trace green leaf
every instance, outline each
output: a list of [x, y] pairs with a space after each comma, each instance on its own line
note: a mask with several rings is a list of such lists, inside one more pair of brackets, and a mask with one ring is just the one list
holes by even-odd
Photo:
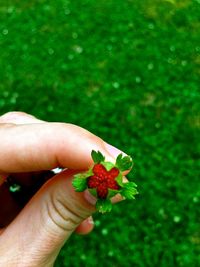
[[91, 155], [94, 162], [95, 163], [99, 163], [105, 160], [105, 158], [100, 151], [97, 151], [97, 152], [93, 150], [92, 149]]
[[124, 171], [130, 169], [132, 167], [133, 163], [132, 158], [129, 156], [124, 156], [124, 158], [122, 154], [119, 154], [116, 160], [116, 165], [119, 169], [120, 171]]
[[119, 186], [123, 187], [124, 185], [123, 181], [123, 177], [122, 173], [119, 173], [117, 177], [115, 179], [117, 182]]
[[138, 195], [138, 192], [136, 188], [135, 189], [136, 185], [136, 184], [132, 182], [126, 182], [128, 183], [124, 183], [124, 185], [120, 192], [121, 195], [127, 199], [132, 199], [136, 198], [134, 197], [137, 193]]
[[80, 173], [74, 175], [74, 180], [73, 178], [72, 184], [77, 192], [81, 192], [85, 190], [87, 187], [87, 178], [93, 175], [93, 172], [91, 167], [88, 171]]
[[80, 173], [74, 175], [74, 177], [79, 178], [85, 179], [93, 175], [93, 173], [92, 168], [88, 170], [88, 171]]
[[100, 211], [98, 212], [103, 213], [110, 212], [112, 208], [112, 204], [110, 200], [111, 199], [98, 199], [96, 203], [96, 207], [97, 211]]
[[114, 167], [116, 166], [112, 163], [110, 162], [102, 162], [101, 164], [105, 167], [107, 171], [109, 171]]
[[85, 179], [81, 177], [79, 176], [81, 175], [75, 175], [73, 180], [72, 182], [73, 188], [74, 186], [75, 191], [79, 192], [83, 192], [87, 187], [87, 179]]

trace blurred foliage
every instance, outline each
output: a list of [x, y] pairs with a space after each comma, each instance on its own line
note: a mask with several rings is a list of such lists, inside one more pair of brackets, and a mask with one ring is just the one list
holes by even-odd
[[135, 167], [130, 177], [137, 183], [140, 194], [135, 201], [127, 201], [116, 206], [111, 214], [95, 215], [96, 227], [93, 233], [85, 237], [73, 235], [62, 250], [55, 266], [103, 266], [166, 267], [170, 266], [183, 267], [197, 267], [200, 261], [200, 189], [199, 178], [200, 162], [199, 158], [200, 150], [199, 140], [200, 116], [200, 0], [142, 0], [86, 0], [78, 1], [62, 0], [52, 1], [0, 0], [0, 78], [0, 114], [13, 110], [21, 110], [50, 121], [70, 122], [86, 128], [134, 157]]

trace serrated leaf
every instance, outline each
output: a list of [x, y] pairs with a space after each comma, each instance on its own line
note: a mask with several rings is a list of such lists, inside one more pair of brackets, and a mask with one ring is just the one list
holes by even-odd
[[126, 182], [128, 183], [124, 183], [124, 185], [122, 189], [121, 190], [120, 194], [127, 199], [132, 199], [136, 198], [134, 197], [137, 193], [138, 195], [138, 192], [136, 188], [135, 187], [136, 184], [132, 182]]
[[116, 160], [116, 165], [119, 169], [121, 171], [129, 170], [132, 167], [133, 163], [132, 158], [129, 156], [124, 156], [124, 158], [122, 154], [119, 154]]
[[123, 156], [122, 153], [118, 155], [116, 160], [116, 164], [121, 160]]
[[76, 178], [75, 176], [72, 182], [73, 188], [74, 186], [75, 191], [79, 192], [83, 192], [87, 187], [87, 179], [81, 178], [77, 175], [76, 174]]
[[112, 163], [110, 162], [102, 162], [101, 164], [105, 167], [107, 171], [109, 171], [114, 167], [116, 166]]
[[105, 160], [105, 158], [100, 151], [97, 151], [97, 152], [93, 150], [92, 149], [91, 155], [94, 162], [95, 163], [99, 163]]
[[111, 199], [98, 199], [96, 203], [96, 207], [97, 211], [98, 211], [102, 213], [110, 212], [112, 209], [112, 204], [110, 200]]
[[131, 186], [137, 187], [137, 184], [133, 182], [129, 182], [133, 185]]
[[115, 179], [117, 182], [119, 186], [123, 187], [124, 185], [123, 181], [123, 177], [122, 173], [119, 173], [119, 174]]

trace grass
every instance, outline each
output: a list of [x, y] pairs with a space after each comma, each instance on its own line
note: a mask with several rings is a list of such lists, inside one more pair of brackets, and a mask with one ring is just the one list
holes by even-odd
[[129, 177], [137, 183], [140, 194], [135, 201], [127, 201], [116, 206], [111, 214], [103, 215], [95, 215], [96, 227], [93, 233], [88, 236], [72, 236], [60, 253], [55, 266], [84, 266], [91, 267], [95, 266], [116, 267], [127, 266], [142, 267], [197, 267], [200, 261], [200, 231], [199, 227], [200, 209], [199, 159], [200, 101], [200, 1], [178, 0], [159, 1], [155, 0], [147, 0], [123, 1], [119, 0], [47, 1], [3, 0], [0, 4], [0, 73], [1, 77], [0, 90], [0, 114], [13, 110], [21, 110], [50, 121], [60, 121], [74, 123], [86, 128], [134, 157], [135, 169]]

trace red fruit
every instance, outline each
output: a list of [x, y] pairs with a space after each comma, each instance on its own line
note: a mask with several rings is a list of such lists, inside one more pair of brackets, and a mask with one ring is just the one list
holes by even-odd
[[88, 187], [91, 188], [96, 188], [99, 184], [99, 177], [94, 175], [94, 176], [89, 177], [88, 181], [87, 184], [88, 182]]
[[113, 177], [117, 177], [119, 173], [119, 170], [115, 167], [113, 168], [109, 171], [109, 175]]
[[95, 164], [93, 168], [93, 173], [99, 176], [99, 177], [104, 176], [107, 174], [107, 171], [105, 167], [101, 164]]
[[97, 188], [97, 194], [99, 198], [105, 199], [107, 196], [108, 192], [108, 188], [106, 184], [107, 183], [104, 183], [100, 184]]
[[120, 188], [115, 179], [118, 175], [119, 174], [119, 170], [115, 167], [108, 171], [106, 169], [102, 164], [95, 164], [93, 168], [93, 171], [94, 175], [88, 178], [87, 183], [89, 188], [96, 188], [97, 190], [97, 196], [102, 199], [104, 199], [107, 197], [108, 193], [108, 189], [119, 190]]

